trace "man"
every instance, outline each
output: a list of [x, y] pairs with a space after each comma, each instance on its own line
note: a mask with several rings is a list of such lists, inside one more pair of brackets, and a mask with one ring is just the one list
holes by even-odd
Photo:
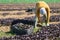
[[[36, 18], [37, 24], [39, 21], [39, 24], [41, 19], [40, 18], [40, 14], [42, 14], [46, 19], [45, 23], [41, 24], [43, 25], [41, 26], [49, 26], [49, 22], [50, 16], [50, 9], [48, 5], [43, 1], [39, 1], [41, 2], [36, 3]], [[44, 25], [44, 24], [45, 24], [46, 25]]]
[[[40, 25], [45, 26], [49, 26], [50, 13], [50, 9], [48, 5], [43, 1], [39, 1], [41, 2], [36, 3], [36, 12], [34, 13], [36, 13], [35, 17], [36, 15], [35, 22], [36, 20], [35, 25], [35, 26], [34, 30], [37, 31], [38, 29], [38, 28], [37, 26], [36, 28], [38, 21]], [[41, 14], [45, 17], [46, 21], [43, 23], [40, 22], [41, 18], [40, 20], [40, 14]]]

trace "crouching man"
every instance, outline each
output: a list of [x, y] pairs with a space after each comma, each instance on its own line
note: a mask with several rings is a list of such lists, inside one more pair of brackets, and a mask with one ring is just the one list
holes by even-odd
[[[36, 8], [35, 15], [36, 13], [35, 17], [36, 15], [35, 22], [35, 30], [37, 31], [38, 28], [37, 27], [36, 28], [38, 21], [40, 25], [45, 26], [49, 26], [50, 13], [50, 7], [47, 5], [49, 4], [47, 4], [43, 1], [39, 1], [41, 2], [36, 3]], [[41, 17], [40, 14], [42, 14], [44, 16], [46, 21], [43, 23], [40, 22], [41, 19], [39, 18]]]

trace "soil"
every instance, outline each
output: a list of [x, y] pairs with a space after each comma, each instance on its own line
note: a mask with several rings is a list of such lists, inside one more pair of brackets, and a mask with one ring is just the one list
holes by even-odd
[[[56, 37], [60, 38], [60, 15], [56, 16], [55, 14], [55, 16], [51, 16], [50, 22], [51, 20], [50, 26], [41, 26], [41, 28], [36, 34], [26, 35], [20, 35], [12, 36], [8, 38], [6, 37], [0, 38], [0, 40], [12, 40], [10, 39], [15, 40], [41, 40], [39, 39], [44, 40], [45, 39], [49, 40], [51, 37], [51, 40], [54, 39], [52, 40], [57, 40]], [[10, 10], [8, 11], [16, 10], [20, 10], [24, 9], [25, 10], [29, 8], [34, 8], [35, 6], [35, 4], [15, 4], [17, 5], [10, 4], [6, 5], [8, 4], [0, 4], [0, 8], [2, 12], [2, 10], [5, 11]], [[49, 4], [49, 5], [51, 9], [56, 10], [54, 9], [59, 9], [60, 10], [59, 6], [60, 8], [60, 3], [55, 3], [57, 4], [53, 3], [51, 4], [53, 5]], [[11, 20], [7, 22], [5, 21], [4, 23], [4, 20], [7, 20], [7, 19], [3, 19], [3, 21], [1, 18], [0, 22], [3, 24], [8, 25], [6, 23], [12, 22], [13, 20], [17, 20], [15, 19], [8, 19], [9, 20]], [[26, 18], [26, 16], [24, 19], [29, 21], [30, 20], [32, 23], [34, 16], [30, 17]], [[26, 24], [22, 24], [27, 28], [30, 26], [28, 24], [26, 27]], [[8, 24], [9, 25], [12, 23]], [[53, 12], [53, 14], [54, 14], [54, 13]], [[24, 21], [24, 23], [25, 23], [25, 22]], [[29, 22], [29, 23], [30, 23], [31, 22]]]

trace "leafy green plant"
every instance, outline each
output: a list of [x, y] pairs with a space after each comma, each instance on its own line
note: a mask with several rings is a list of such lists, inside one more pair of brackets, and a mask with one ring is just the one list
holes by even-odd
[[4, 32], [0, 31], [0, 38], [5, 36], [6, 37], [14, 36], [16, 35], [12, 32]]

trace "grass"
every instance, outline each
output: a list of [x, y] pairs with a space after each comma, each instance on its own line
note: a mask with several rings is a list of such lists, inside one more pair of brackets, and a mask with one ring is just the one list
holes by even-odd
[[3, 37], [7, 37], [14, 36], [16, 35], [12, 32], [4, 32], [0, 31], [0, 38]]
[[[43, 1], [41, 0], [0, 0], [0, 3], [7, 4], [12, 3], [10, 4], [17, 3], [19, 4], [20, 3], [35, 3], [39, 1]], [[42, 0], [48, 3], [60, 3], [60, 0]]]

